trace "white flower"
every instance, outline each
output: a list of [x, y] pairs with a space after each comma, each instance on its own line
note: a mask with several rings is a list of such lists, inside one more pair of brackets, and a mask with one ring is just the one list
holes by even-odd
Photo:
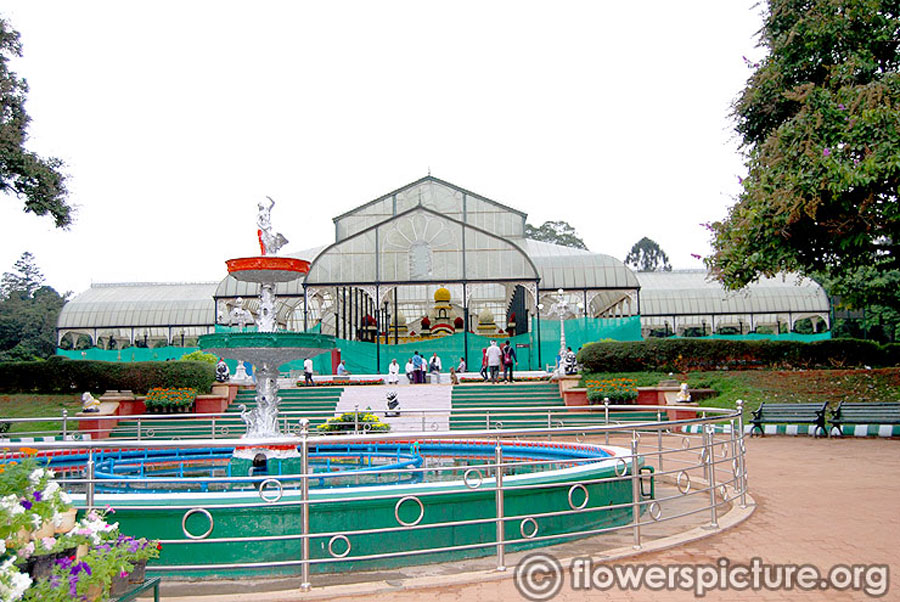
[[51, 480], [46, 487], [43, 492], [43, 497], [48, 500], [53, 494], [57, 492], [60, 488], [57, 482]]
[[31, 483], [36, 486], [41, 480], [44, 476], [44, 469], [40, 468], [37, 468], [30, 473], [28, 478]]
[[59, 498], [62, 503], [68, 506], [72, 503], [72, 499], [71, 498], [66, 492], [60, 490], [59, 494]]
[[43, 521], [42, 517], [36, 514], [34, 514], [30, 517], [35, 529], [39, 529], [42, 525]]
[[6, 551], [6, 544], [4, 539], [0, 539], [0, 555], [4, 554]]
[[7, 510], [12, 510], [18, 503], [18, 497], [13, 494], [9, 494], [0, 499], [0, 507], [1, 507]]

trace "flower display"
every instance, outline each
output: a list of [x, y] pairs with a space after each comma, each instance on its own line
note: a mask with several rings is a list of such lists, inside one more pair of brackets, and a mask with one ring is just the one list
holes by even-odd
[[192, 388], [165, 388], [157, 387], [149, 390], [145, 400], [145, 404], [148, 410], [165, 411], [178, 411], [192, 406], [197, 396], [196, 390]]
[[591, 380], [586, 381], [587, 395], [588, 400], [592, 403], [603, 403], [604, 399], [608, 399], [610, 403], [615, 404], [630, 403], [637, 399], [638, 392], [635, 380], [630, 378], [613, 378], [609, 379]]
[[113, 583], [118, 580], [127, 587], [131, 573], [139, 564], [141, 576], [147, 560], [159, 557], [159, 542], [133, 538], [119, 533], [118, 523], [109, 523], [106, 518], [115, 511], [111, 508], [89, 510], [77, 523], [70, 498], [54, 479], [55, 475], [36, 456], [37, 450], [23, 448], [23, 456], [0, 466], [0, 602], [69, 602], [73, 600], [108, 600]]

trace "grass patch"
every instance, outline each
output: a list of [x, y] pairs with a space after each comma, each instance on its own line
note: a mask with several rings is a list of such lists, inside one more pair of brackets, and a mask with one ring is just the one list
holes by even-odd
[[[80, 394], [2, 394], [0, 398], [0, 422], [7, 418], [44, 417], [61, 417], [63, 409], [67, 409], [70, 417], [81, 410], [81, 403]], [[23, 423], [13, 423], [7, 434], [22, 436], [49, 436], [61, 434], [61, 420]], [[69, 433], [78, 430], [77, 422], [69, 421]]]
[[695, 371], [684, 374], [671, 375], [661, 372], [599, 373], [584, 374], [583, 380], [628, 377], [636, 380], [639, 386], [655, 386], [660, 380], [671, 379], [688, 383], [691, 388], [709, 388], [718, 392], [716, 397], [702, 401], [703, 405], [726, 408], [734, 408], [738, 399], [744, 400], [745, 413], [757, 409], [762, 402], [779, 403], [820, 403], [826, 400], [833, 409], [842, 401], [851, 402], [900, 402], [900, 367], [868, 370], [848, 370], [844, 369], [795, 371], [759, 370], [743, 371]]

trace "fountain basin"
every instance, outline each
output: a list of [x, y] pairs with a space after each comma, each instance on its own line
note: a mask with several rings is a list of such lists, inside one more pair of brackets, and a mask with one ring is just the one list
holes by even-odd
[[268, 256], [230, 259], [226, 261], [228, 271], [236, 280], [258, 283], [266, 283], [289, 282], [294, 280], [307, 273], [309, 269], [309, 262], [304, 260], [286, 257]]
[[265, 364], [276, 367], [291, 360], [315, 356], [335, 347], [334, 336], [310, 333], [276, 332], [272, 333], [250, 332], [234, 332], [200, 335], [199, 340], [200, 349], [224, 358], [249, 362], [258, 366]]

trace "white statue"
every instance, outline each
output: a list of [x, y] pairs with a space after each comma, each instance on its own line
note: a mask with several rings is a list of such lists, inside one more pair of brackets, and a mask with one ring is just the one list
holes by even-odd
[[251, 379], [250, 378], [246, 370], [245, 364], [243, 361], [239, 361], [236, 368], [235, 374], [231, 377], [231, 381], [240, 383], [247, 382]]
[[234, 308], [229, 313], [227, 322], [230, 327], [235, 321], [238, 325], [240, 330], [243, 331], [244, 327], [248, 325], [252, 325], [254, 322], [252, 313], [242, 307], [243, 301], [242, 297], [237, 297]]
[[687, 402], [691, 402], [691, 397], [690, 392], [688, 387], [688, 383], [681, 383], [679, 391], [676, 397], [676, 401], [682, 403]]
[[263, 202], [258, 203], [258, 216], [257, 220], [258, 230], [261, 248], [263, 255], [273, 255], [289, 241], [280, 233], [273, 233], [271, 222], [271, 210], [275, 203], [271, 197], [266, 197], [269, 202], [268, 206]]
[[82, 396], [82, 412], [88, 413], [92, 413], [99, 412], [101, 404], [99, 400], [95, 399], [90, 392], [85, 392]]

